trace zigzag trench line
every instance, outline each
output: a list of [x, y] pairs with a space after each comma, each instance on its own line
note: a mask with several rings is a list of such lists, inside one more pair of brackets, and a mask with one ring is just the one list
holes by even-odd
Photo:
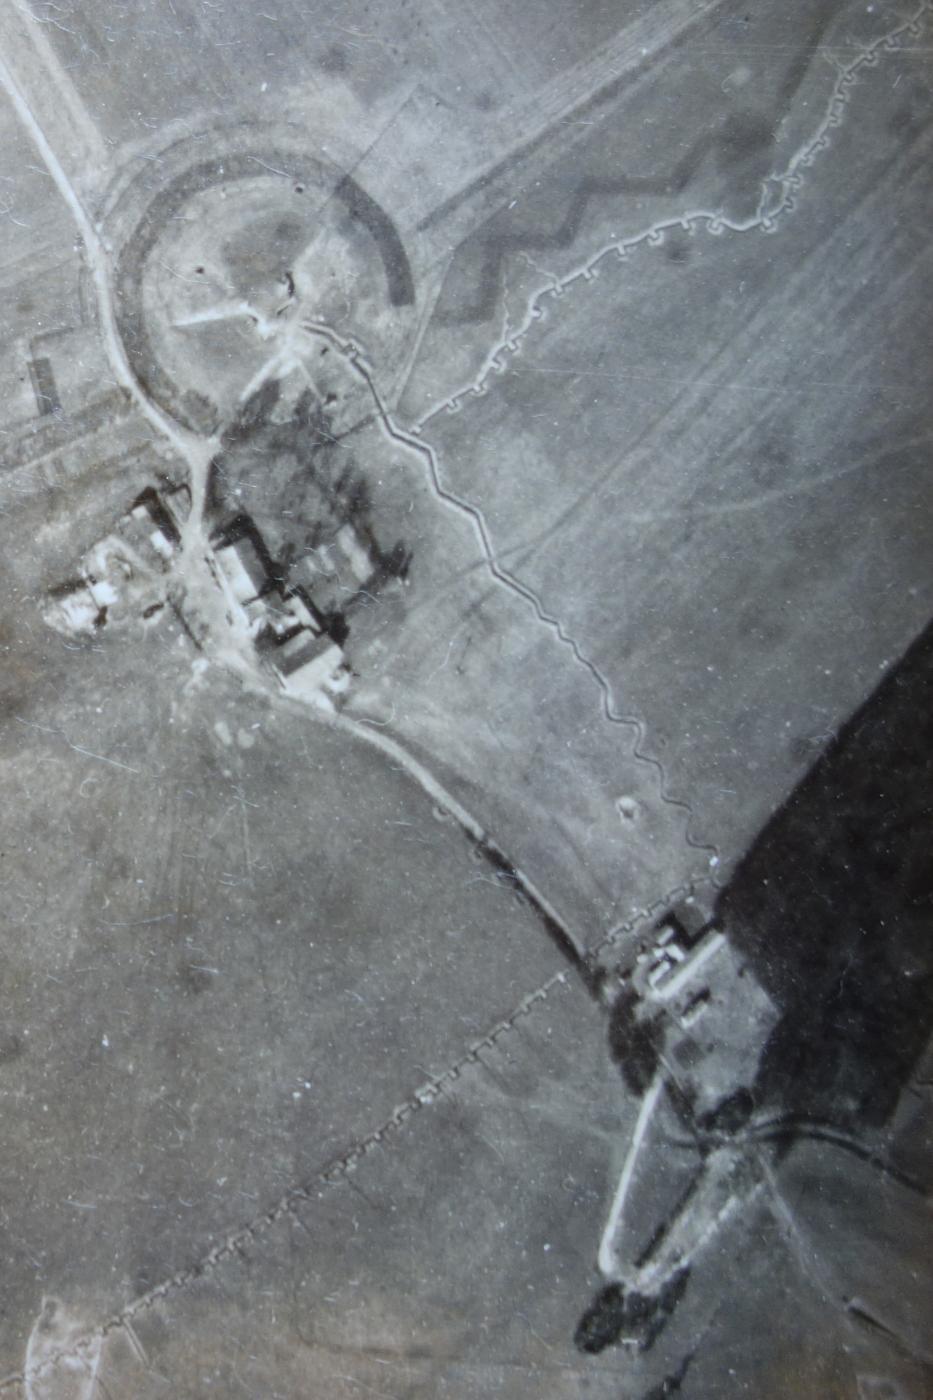
[[[863, 48], [851, 62], [840, 67], [822, 118], [814, 132], [793, 155], [783, 171], [772, 173], [762, 181], [761, 195], [755, 215], [746, 220], [731, 220], [720, 211], [690, 210], [655, 223], [636, 233], [601, 246], [598, 251], [562, 278], [556, 278], [530, 294], [524, 321], [489, 350], [478, 377], [432, 406], [408, 430], [418, 436], [427, 424], [442, 413], [458, 413], [469, 400], [486, 395], [492, 375], [505, 372], [509, 361], [520, 353], [521, 343], [545, 313], [544, 299], [560, 300], [569, 289], [595, 280], [601, 273], [600, 263], [613, 257], [621, 263], [642, 246], [661, 247], [666, 233], [676, 231], [691, 234], [703, 230], [715, 236], [727, 232], [776, 232], [779, 220], [796, 207], [796, 195], [803, 183], [804, 173], [830, 145], [830, 132], [841, 125], [852, 90], [864, 69], [874, 68], [883, 54], [897, 52], [908, 38], [921, 38], [926, 17], [933, 8], [933, 0], [924, 0], [911, 17]], [[769, 189], [778, 191], [769, 203]]]
[[[486, 395], [492, 373], [504, 374], [510, 360], [520, 353], [522, 342], [544, 313], [543, 299], [560, 300], [572, 287], [595, 281], [606, 258], [624, 262], [640, 246], [659, 247], [668, 231], [680, 230], [692, 235], [702, 229], [715, 236], [727, 232], [775, 232], [782, 217], [793, 210], [806, 171], [830, 144], [830, 132], [841, 124], [852, 89], [863, 70], [875, 67], [883, 54], [897, 52], [907, 39], [919, 39], [933, 0], [922, 0], [914, 14], [862, 49], [851, 62], [840, 67], [820, 123], [783, 169], [763, 181], [756, 215], [744, 221], [731, 220], [719, 211], [692, 210], [656, 223], [635, 235], [609, 243], [562, 279], [555, 280], [531, 295], [523, 323], [489, 352], [477, 380], [442, 401], [409, 428], [400, 427], [380, 397], [370, 369], [354, 345], [342, 347], [358, 370], [366, 379], [389, 436], [420, 453], [427, 464], [433, 490], [438, 497], [472, 521], [489, 571], [499, 583], [521, 597], [599, 686], [603, 716], [608, 722], [629, 728], [634, 735], [632, 757], [655, 770], [661, 800], [682, 812], [685, 820], [684, 833], [687, 845], [706, 854], [713, 871], [721, 862], [717, 845], [697, 839], [690, 829], [696, 816], [690, 803], [669, 790], [663, 763], [646, 748], [646, 726], [639, 717], [617, 709], [610, 681], [527, 584], [499, 565], [482, 508], [443, 486], [437, 450], [420, 437], [425, 425], [441, 413], [458, 413], [467, 401]], [[316, 326], [317, 333], [325, 333], [325, 327]]]
[[655, 771], [662, 801], [684, 813], [687, 845], [707, 854], [712, 868], [719, 864], [719, 849], [714, 845], [696, 840], [688, 829], [694, 814], [690, 804], [667, 790], [664, 769], [659, 760], [644, 749], [645, 727], [641, 719], [616, 710], [610, 683], [597, 666], [582, 650], [576, 640], [567, 633], [559, 619], [546, 611], [537, 592], [498, 564], [484, 514], [479, 507], [448, 490], [441, 481], [438, 455], [432, 446], [398, 424], [381, 395], [371, 367], [354, 341], [342, 341], [325, 323], [309, 321], [303, 324], [309, 333], [327, 340], [365, 382], [376, 406], [383, 429], [390, 438], [420, 456], [426, 465], [432, 490], [445, 504], [469, 520], [477, 536], [486, 565], [497, 582], [529, 605], [540, 622], [571, 652], [577, 663], [587, 671], [601, 692], [603, 716], [608, 722], [628, 728], [634, 733], [632, 756]]

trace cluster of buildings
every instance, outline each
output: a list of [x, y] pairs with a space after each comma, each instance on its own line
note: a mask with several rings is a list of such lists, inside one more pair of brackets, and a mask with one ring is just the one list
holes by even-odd
[[[390, 578], [403, 576], [408, 556], [384, 556], [369, 534], [346, 519], [333, 534], [286, 570], [276, 564], [252, 518], [242, 512], [213, 533], [206, 557], [208, 568], [224, 598], [226, 619], [239, 635], [249, 637], [257, 658], [287, 693], [329, 706], [347, 689], [351, 674], [344, 647], [349, 628], [345, 615], [355, 600], [379, 590]], [[82, 557], [75, 577], [53, 589], [45, 619], [60, 632], [91, 635], [108, 624], [135, 619], [145, 623], [155, 618], [171, 599], [197, 642], [205, 642], [211, 627], [205, 620], [212, 612], [186, 593], [184, 578], [173, 572], [191, 505], [188, 487], [169, 485], [143, 491], [111, 531]]]
[[146, 622], [163, 610], [166, 600], [166, 579], [180, 544], [183, 525], [190, 511], [191, 499], [187, 486], [168, 486], [160, 491], [148, 487], [117, 522], [112, 532], [94, 544], [80, 560], [75, 577], [52, 589], [45, 619], [52, 626], [67, 633], [93, 633], [109, 623], [140, 617]]
[[757, 1076], [761, 1053], [780, 1013], [721, 928], [698, 903], [683, 903], [664, 917], [647, 946], [640, 948], [622, 975], [621, 1015], [629, 1021], [628, 1034], [654, 1046], [654, 1057], [698, 1123], [714, 1122], [724, 1111], [724, 1106], [749, 1093]]
[[246, 516], [237, 517], [214, 541], [212, 561], [219, 582], [231, 606], [237, 610], [255, 644], [258, 655], [267, 663], [286, 692], [307, 699], [334, 699], [348, 687], [350, 672], [343, 648], [347, 628], [321, 598], [316, 602], [306, 586], [283, 584], [259, 532]]
[[330, 705], [347, 689], [352, 672], [344, 648], [350, 629], [348, 618], [364, 600], [371, 601], [387, 584], [405, 578], [411, 554], [400, 543], [387, 552], [381, 548], [370, 524], [365, 485], [346, 472], [333, 483], [311, 474], [303, 483], [301, 507], [303, 547], [291, 550], [288, 565], [273, 558], [266, 539], [252, 516], [241, 510], [212, 534], [211, 565], [241, 628], [245, 627], [263, 664], [270, 668], [284, 692]]
[[[765, 1049], [781, 1015], [720, 924], [699, 903], [687, 902], [668, 912], [618, 973], [611, 1010], [610, 1049], [640, 1106], [620, 1169], [598, 1252], [598, 1266], [605, 1282], [580, 1321], [575, 1340], [582, 1351], [597, 1352], [622, 1340], [644, 1349], [650, 1346], [678, 1304], [696, 1257], [715, 1237], [725, 1222], [762, 1188], [762, 1169], [755, 1150], [755, 1087]], [[691, 1140], [698, 1154], [691, 1182], [673, 1193], [662, 1184], [670, 1163], [671, 1113], [689, 1147]], [[643, 1213], [650, 1197], [659, 1193], [676, 1202], [664, 1213], [645, 1246]]]

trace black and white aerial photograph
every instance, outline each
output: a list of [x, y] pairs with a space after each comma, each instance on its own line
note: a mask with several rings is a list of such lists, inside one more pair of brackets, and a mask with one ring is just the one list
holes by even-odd
[[933, 0], [0, 0], [0, 1400], [933, 1400]]

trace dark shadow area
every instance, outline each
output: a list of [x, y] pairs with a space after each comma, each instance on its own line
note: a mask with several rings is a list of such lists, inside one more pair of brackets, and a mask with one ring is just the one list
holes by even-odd
[[[661, 1217], [648, 1248], [628, 1267], [627, 1282], [607, 1280], [584, 1313], [574, 1335], [578, 1349], [592, 1354], [622, 1342], [644, 1349], [652, 1344], [681, 1300], [690, 1263], [713, 1235], [725, 1203], [743, 1210], [761, 1176], [761, 1153], [776, 1167], [799, 1141], [818, 1141], [835, 1153], [843, 1182], [847, 1160], [864, 1162], [926, 1204], [929, 1198], [929, 1153], [905, 1171], [883, 1136], [933, 1032], [933, 623], [833, 739], [789, 798], [762, 830], [712, 911], [696, 911], [700, 926], [686, 925], [676, 909], [665, 913], [622, 981], [609, 1015], [609, 1050], [632, 1095], [642, 1098], [661, 1075], [666, 1102], [697, 1154], [698, 1169], [680, 1203]], [[668, 1168], [656, 1145], [650, 1170], [660, 1176]], [[650, 1291], [637, 1285], [646, 1264]]]
[[774, 1106], [844, 1126], [880, 1126], [889, 1118], [933, 1027], [933, 624], [847, 724], [754, 843], [719, 902], [718, 919], [782, 1014], [765, 1047], [754, 1091], [757, 1107]]

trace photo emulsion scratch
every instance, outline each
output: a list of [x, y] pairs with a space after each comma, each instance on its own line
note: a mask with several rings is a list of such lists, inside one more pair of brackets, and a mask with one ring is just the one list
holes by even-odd
[[933, 487], [930, 476], [933, 285], [933, 4], [928, 0], [470, 0], [302, 0], [0, 1], [0, 600], [0, 878], [4, 909], [0, 989], [0, 1394], [14, 1400], [359, 1400], [665, 1400], [925, 1400], [933, 1394]]

